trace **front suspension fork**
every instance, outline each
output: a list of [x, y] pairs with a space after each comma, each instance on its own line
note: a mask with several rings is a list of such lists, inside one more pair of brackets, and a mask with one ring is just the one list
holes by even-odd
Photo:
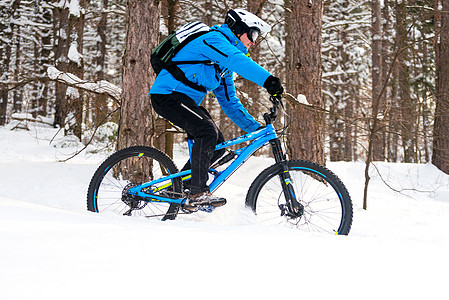
[[278, 163], [280, 163], [282, 170], [280, 177], [281, 184], [287, 203], [287, 207], [284, 205], [280, 205], [282, 215], [287, 215], [294, 218], [301, 217], [304, 211], [304, 206], [300, 203], [298, 201], [294, 190], [289, 172], [286, 156], [283, 151], [280, 143], [279, 139], [274, 139], [270, 141], [270, 142], [275, 160]]

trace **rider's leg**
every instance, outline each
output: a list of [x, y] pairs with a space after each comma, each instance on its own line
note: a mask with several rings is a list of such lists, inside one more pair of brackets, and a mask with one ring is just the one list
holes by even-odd
[[208, 174], [208, 170], [210, 166], [211, 160], [214, 155], [214, 149], [217, 142], [222, 135], [208, 113], [197, 105], [192, 99], [185, 95], [180, 93], [175, 93], [168, 95], [151, 95], [153, 107], [157, 113], [188, 132], [194, 139], [194, 143], [192, 151], [192, 174], [190, 190], [191, 194], [197, 194], [209, 191], [207, 184]]
[[[219, 150], [215, 150], [210, 162], [211, 165], [217, 161], [218, 159], [222, 157], [225, 152], [225, 149], [221, 149]], [[224, 137], [222, 133], [218, 128], [217, 126], [216, 126], [218, 130], [218, 135], [217, 144], [221, 143], [225, 141]], [[189, 159], [181, 170], [182, 171], [191, 169], [191, 164]], [[207, 114], [212, 121], [212, 118], [209, 113], [205, 108], [200, 106], [199, 108], [203, 110], [205, 114]], [[184, 181], [184, 187], [186, 187], [187, 186], [190, 190], [189, 185], [190, 187], [190, 180], [186, 180], [188, 181]], [[194, 138], [194, 137], [190, 135], [188, 135], [189, 140]]]

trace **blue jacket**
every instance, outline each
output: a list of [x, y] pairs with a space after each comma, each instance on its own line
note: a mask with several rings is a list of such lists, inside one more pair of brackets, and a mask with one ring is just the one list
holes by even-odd
[[[203, 87], [208, 91], [213, 91], [225, 114], [238, 126], [243, 130], [247, 132], [251, 132], [257, 129], [260, 125], [248, 112], [237, 98], [233, 78], [233, 71], [245, 78], [261, 86], [271, 74], [256, 63], [247, 56], [247, 50], [243, 43], [235, 36], [226, 24], [219, 26], [216, 25], [212, 27], [210, 32], [199, 37], [190, 42], [186, 45], [174, 56], [173, 61], [177, 61], [210, 60], [219, 66], [220, 74], [213, 65], [197, 64], [184, 64], [178, 65], [189, 80]], [[189, 87], [177, 80], [167, 71], [164, 68], [157, 77], [149, 93], [152, 94], [170, 94], [175, 91], [182, 93], [190, 97], [199, 105], [207, 94]]]

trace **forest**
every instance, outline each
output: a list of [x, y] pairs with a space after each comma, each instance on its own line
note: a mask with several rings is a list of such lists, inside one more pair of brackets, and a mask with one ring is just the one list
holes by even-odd
[[[368, 166], [373, 161], [416, 163], [432, 163], [449, 174], [449, 0], [375, 0], [369, 1], [347, 0], [249, 0], [245, 1], [187, 0], [0, 0], [0, 126], [19, 119], [20, 128], [26, 129], [30, 121], [48, 123], [87, 144], [99, 138], [108, 138], [113, 149], [138, 144], [154, 145], [169, 153], [173, 152], [173, 144], [182, 141], [183, 135], [153, 111], [147, 94], [155, 77], [149, 61], [151, 52], [170, 32], [189, 22], [198, 20], [210, 26], [223, 23], [227, 10], [242, 7], [258, 15], [272, 26], [271, 32], [261, 37], [250, 51], [252, 59], [281, 79], [287, 93], [285, 114], [277, 127], [283, 129], [289, 156], [322, 162], [329, 161], [366, 161]], [[251, 114], [262, 123], [262, 115], [268, 107], [268, 95], [265, 90], [237, 75], [235, 81], [239, 98]], [[223, 113], [210, 92], [202, 104], [210, 111], [226, 138], [232, 138], [243, 133]], [[99, 136], [106, 126], [110, 136]], [[306, 98], [307, 104], [297, 100]]]

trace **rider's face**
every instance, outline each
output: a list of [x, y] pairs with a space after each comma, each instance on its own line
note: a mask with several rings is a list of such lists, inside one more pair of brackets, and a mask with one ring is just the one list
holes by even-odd
[[240, 41], [244, 44], [248, 51], [251, 46], [255, 45], [255, 43], [249, 40], [248, 35], [246, 32], [240, 36]]

